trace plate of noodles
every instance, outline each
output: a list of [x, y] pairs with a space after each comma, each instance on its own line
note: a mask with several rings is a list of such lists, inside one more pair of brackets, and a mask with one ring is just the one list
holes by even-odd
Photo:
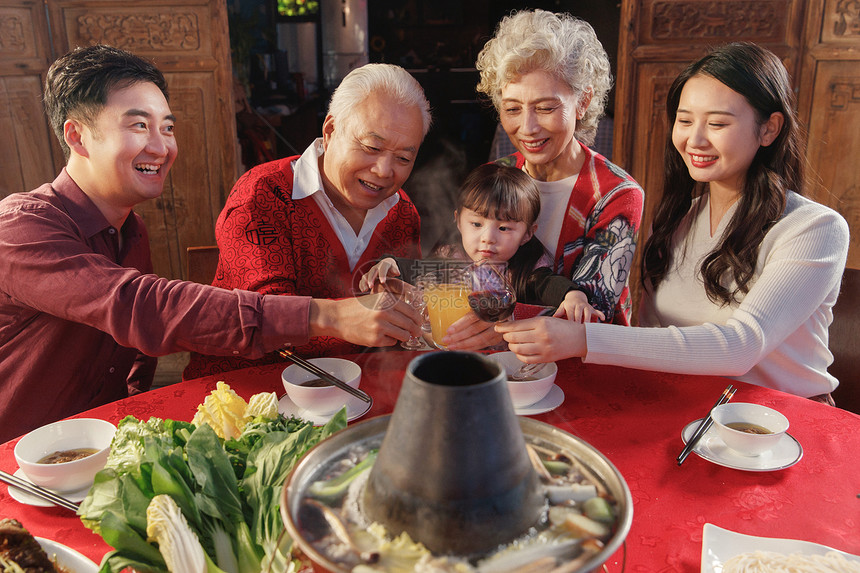
[[751, 573], [765, 571], [790, 571], [794, 573], [860, 573], [860, 556], [850, 554], [822, 545], [810, 542], [797, 540], [761, 537], [741, 534], [706, 523], [703, 530], [701, 573]]

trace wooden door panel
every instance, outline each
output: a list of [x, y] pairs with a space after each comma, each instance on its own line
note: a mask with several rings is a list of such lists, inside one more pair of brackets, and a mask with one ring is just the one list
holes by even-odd
[[0, 71], [4, 76], [11, 75], [40, 73], [47, 69], [48, 62], [51, 57], [51, 52], [47, 34], [47, 26], [41, 1], [29, 0], [0, 0]]
[[860, 268], [860, 170], [855, 163], [860, 155], [860, 121], [860, 2], [841, 0], [811, 0], [808, 12], [805, 40], [806, 44], [798, 95], [800, 121], [808, 127], [807, 156], [810, 164], [813, 185], [811, 197], [839, 211], [846, 219], [851, 229], [851, 241], [847, 264], [851, 268]]
[[53, 60], [74, 47], [102, 43], [122, 48], [153, 60], [166, 75], [171, 93], [171, 106], [178, 119], [177, 141], [181, 151], [161, 198], [141, 205], [137, 208], [149, 227], [155, 272], [170, 278], [183, 278], [187, 247], [214, 243], [214, 223], [237, 176], [236, 131], [226, 4], [221, 0], [154, 0], [144, 5], [117, 0], [0, 0], [0, 130], [9, 136], [0, 139], [0, 196], [33, 188], [52, 180], [66, 162], [42, 110], [41, 96], [45, 73]]
[[639, 175], [635, 177], [645, 191], [645, 204], [637, 244], [637, 251], [630, 277], [631, 300], [638, 302], [641, 296], [639, 267], [641, 258], [641, 250], [650, 233], [651, 221], [662, 192], [663, 160], [667, 133], [665, 102], [669, 87], [686, 62], [670, 63], [658, 63], [646, 62], [638, 66], [636, 92], [638, 94], [632, 114], [632, 140], [640, 143], [634, 150], [630, 165], [631, 170]]
[[46, 120], [41, 100], [43, 80], [51, 57], [42, 2], [0, 0], [0, 133], [5, 134], [0, 140], [0, 198], [16, 192], [27, 191], [53, 179], [63, 164], [62, 153]]
[[652, 107], [665, 107], [665, 100], [653, 100], [639, 90], [642, 85], [639, 78], [649, 73], [648, 66], [670, 65], [660, 73], [676, 74], [687, 64], [705, 54], [710, 47], [732, 41], [752, 41], [765, 45], [783, 58], [791, 72], [796, 66], [797, 22], [804, 6], [801, 0], [724, 0], [718, 3], [707, 0], [625, 0], [622, 4], [622, 32], [619, 44], [619, 59], [616, 104], [616, 130], [620, 135], [616, 148], [619, 164], [628, 169], [635, 178], [645, 178], [644, 165], [634, 165], [634, 157], [645, 142], [634, 137], [633, 124], [639, 120], [635, 114], [642, 113], [642, 101], [646, 97], [645, 112], [650, 116]]
[[819, 61], [816, 67], [812, 98], [814, 103], [811, 109], [807, 154], [813, 177], [819, 184], [815, 186], [813, 198], [839, 211], [846, 219], [852, 230], [848, 266], [852, 268], [860, 268], [860, 233], [855, 231], [860, 228], [860, 168], [857, 163], [860, 156], [860, 82], [860, 61]]
[[12, 193], [28, 191], [53, 180], [62, 165], [54, 162], [53, 157], [62, 155], [52, 131], [47, 124], [41, 98], [42, 88], [42, 77], [38, 75], [32, 76], [10, 76], [0, 79], [0, 133], [6, 134], [0, 139], [0, 155], [3, 159], [0, 171], [0, 197], [4, 197]]
[[646, 191], [646, 208], [656, 204], [662, 183], [663, 157], [667, 131], [665, 105], [666, 96], [671, 83], [684, 63], [643, 63], [640, 67], [636, 90], [639, 95], [635, 103], [633, 139], [641, 144], [635, 147], [630, 168], [640, 174], [637, 179]]

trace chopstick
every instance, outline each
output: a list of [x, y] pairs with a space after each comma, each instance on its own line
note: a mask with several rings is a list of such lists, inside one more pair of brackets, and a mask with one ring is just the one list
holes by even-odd
[[79, 506], [71, 501], [49, 490], [13, 475], [1, 470], [0, 471], [0, 480], [29, 494], [40, 498], [54, 504], [68, 509], [77, 512]]
[[299, 366], [321, 378], [367, 403], [372, 404], [372, 399], [366, 392], [350, 386], [313, 363], [306, 360], [296, 355], [288, 349], [282, 348], [277, 351], [281, 356], [293, 362]]
[[[692, 451], [700, 440], [713, 424], [713, 420], [710, 415], [710, 409], [708, 415], [702, 419], [694, 432], [677, 459], [677, 464], [680, 466]], [[723, 392], [717, 401], [711, 409], [712, 409], [731, 400], [736, 390], [730, 383]]]

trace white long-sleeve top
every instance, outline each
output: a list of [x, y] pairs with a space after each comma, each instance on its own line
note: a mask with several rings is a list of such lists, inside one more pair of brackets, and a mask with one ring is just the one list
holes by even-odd
[[832, 209], [790, 192], [784, 215], [768, 231], [761, 244], [750, 290], [739, 303], [721, 307], [707, 298], [699, 271], [703, 258], [717, 246], [736, 205], [723, 218], [713, 237], [710, 232], [708, 194], [696, 199], [673, 241], [671, 268], [654, 293], [645, 292], [640, 309], [640, 327], [620, 327], [609, 324], [590, 323], [586, 325], [587, 353], [583, 361], [676, 373], [721, 375], [806, 397], [831, 392], [839, 382], [826, 371], [834, 359], [828, 348], [828, 330], [846, 261], [849, 241], [849, 229], [844, 219]]

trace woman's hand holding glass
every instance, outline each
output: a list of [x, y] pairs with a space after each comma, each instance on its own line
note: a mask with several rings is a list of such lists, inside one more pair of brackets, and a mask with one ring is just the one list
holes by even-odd
[[551, 362], [570, 357], [583, 357], [587, 354], [586, 332], [585, 325], [574, 321], [550, 317], [536, 317], [527, 320], [500, 322], [495, 325], [496, 332], [502, 334], [510, 350], [515, 353], [518, 359], [527, 364]]

